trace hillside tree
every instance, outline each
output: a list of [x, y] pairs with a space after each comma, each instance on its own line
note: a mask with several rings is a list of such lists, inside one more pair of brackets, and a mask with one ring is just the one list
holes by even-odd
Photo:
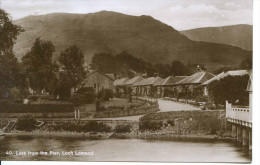
[[7, 13], [2, 9], [0, 9], [0, 98], [4, 98], [9, 97], [6, 95], [8, 90], [14, 87], [23, 85], [24, 81], [21, 70], [22, 71], [21, 67], [13, 53], [13, 47], [17, 38], [18, 35], [23, 31], [21, 27], [17, 25], [14, 24], [8, 13]]
[[70, 81], [62, 84], [66, 84], [67, 87], [72, 88], [75, 90], [82, 83], [86, 76], [87, 72], [87, 71], [84, 70], [84, 63], [85, 63], [84, 59], [84, 55], [82, 51], [75, 45], [73, 45], [68, 48], [60, 53], [59, 61], [62, 66], [64, 71], [63, 74], [63, 80], [66, 81]]
[[44, 89], [53, 94], [54, 90], [57, 80], [58, 65], [52, 60], [53, 52], [54, 54], [55, 48], [51, 41], [44, 41], [37, 37], [31, 49], [22, 59], [22, 63], [25, 69], [26, 74], [26, 78], [29, 80], [29, 84], [32, 89], [39, 93], [40, 91]]

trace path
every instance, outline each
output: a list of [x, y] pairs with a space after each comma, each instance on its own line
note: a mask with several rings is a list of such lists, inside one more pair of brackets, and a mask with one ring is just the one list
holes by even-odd
[[194, 106], [188, 104], [175, 102], [174, 101], [170, 101], [161, 99], [158, 99], [159, 108], [161, 112], [174, 111], [184, 111], [182, 110], [186, 111], [195, 110], [199, 110], [201, 109]]

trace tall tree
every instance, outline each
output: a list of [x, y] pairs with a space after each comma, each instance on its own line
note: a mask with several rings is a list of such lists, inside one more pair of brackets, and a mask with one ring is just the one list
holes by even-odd
[[22, 28], [19, 26], [14, 24], [12, 20], [10, 18], [9, 14], [7, 13], [2, 9], [0, 9], [0, 55], [11, 54], [12, 54], [12, 49], [16, 39], [17, 39], [17, 36], [22, 32]]
[[84, 56], [82, 52], [77, 46], [73, 45], [68, 48], [60, 53], [59, 61], [62, 65], [65, 72], [64, 74], [65, 74], [66, 79], [70, 81], [69, 84], [70, 87], [76, 89], [79, 84], [80, 86], [86, 76], [86, 72], [84, 69]]
[[30, 87], [36, 91], [39, 92], [43, 89], [44, 89], [52, 93], [54, 88], [52, 85], [54, 85], [57, 78], [56, 75], [57, 75], [58, 67], [56, 63], [52, 61], [52, 57], [55, 50], [54, 45], [49, 41], [44, 41], [39, 38], [37, 38], [34, 43], [30, 51], [22, 58], [22, 62], [25, 68], [26, 74], [26, 76], [29, 80]]
[[23, 80], [23, 76], [21, 76], [21, 68], [18, 62], [16, 57], [14, 56], [12, 48], [18, 35], [22, 32], [22, 28], [19, 26], [14, 24], [9, 15], [9, 14], [4, 11], [4, 10], [0, 9], [0, 97], [6, 97], [4, 96], [8, 89], [12, 88], [16, 86], [21, 86], [24, 81], [21, 80]]
[[104, 53], [104, 52], [102, 53], [98, 53], [94, 54], [94, 56], [92, 58], [91, 67], [92, 69], [100, 71], [104, 73], [115, 73], [117, 70], [117, 65], [118, 65], [116, 60], [114, 56], [109, 53]]
[[189, 73], [187, 66], [180, 61], [174, 60], [173, 62], [172, 60], [171, 67], [171, 73], [176, 76], [180, 76], [187, 75], [188, 71]]

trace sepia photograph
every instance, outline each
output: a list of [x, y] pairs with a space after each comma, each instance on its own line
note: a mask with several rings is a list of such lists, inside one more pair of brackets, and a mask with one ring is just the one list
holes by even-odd
[[253, 101], [253, 0], [82, 0], [0, 0], [0, 161], [31, 161], [96, 162], [150, 162], [175, 163], [252, 163], [253, 143], [252, 119]]

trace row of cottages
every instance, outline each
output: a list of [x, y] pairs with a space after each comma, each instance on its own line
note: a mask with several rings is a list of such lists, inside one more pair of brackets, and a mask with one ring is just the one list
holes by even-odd
[[91, 70], [93, 71], [90, 71], [86, 77], [86, 78], [83, 83], [84, 85], [84, 87], [92, 87], [94, 88], [96, 93], [103, 89], [108, 89], [113, 90], [113, 84], [115, 80], [115, 78], [113, 74], [105, 74], [96, 70]]
[[211, 79], [208, 79], [210, 80], [204, 82], [202, 85], [204, 90], [203, 91], [204, 96], [208, 96], [209, 95], [208, 88], [210, 83], [216, 80], [219, 80], [228, 76], [237, 76], [250, 75], [250, 71], [246, 70], [231, 70], [233, 71], [229, 71], [223, 72], [219, 74]]
[[167, 91], [172, 91], [173, 93], [173, 97], [177, 97], [177, 92], [176, 88], [175, 83], [180, 81], [187, 77], [188, 76], [168, 76], [168, 77], [160, 81], [153, 86], [157, 87], [157, 94], [160, 98], [161, 97], [169, 96], [169, 94], [165, 92]]
[[195, 87], [199, 86], [206, 81], [209, 80], [215, 76], [215, 75], [206, 71], [201, 71], [201, 70], [197, 72], [190, 76], [170, 76], [164, 79], [160, 77], [154, 77], [144, 78], [140, 76], [137, 76], [131, 79], [127, 78], [123, 78], [115, 80], [114, 83], [114, 92], [121, 95], [128, 95], [130, 91], [134, 95], [145, 96], [164, 97], [169, 96], [167, 92], [165, 91], [171, 91], [171, 97], [178, 97], [180, 94], [185, 95], [191, 95], [197, 92]]
[[176, 89], [176, 91], [180, 97], [183, 96], [189, 96], [196, 95], [200, 93], [201, 93], [200, 88], [196, 88], [202, 85], [205, 82], [215, 77], [215, 75], [209, 72], [205, 71], [198, 71], [192, 75], [185, 78], [175, 83]]
[[150, 77], [137, 82], [132, 85], [132, 91], [133, 95], [151, 96], [156, 96], [157, 94], [157, 87], [155, 86], [154, 85], [164, 79], [160, 78], [162, 77], [156, 76], [158, 77]]

